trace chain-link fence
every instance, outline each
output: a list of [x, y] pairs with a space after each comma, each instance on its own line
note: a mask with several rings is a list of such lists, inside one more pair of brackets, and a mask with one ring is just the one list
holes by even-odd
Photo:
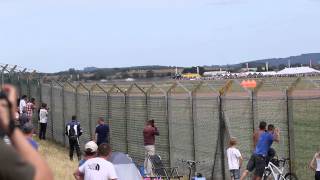
[[[242, 88], [237, 80], [225, 80], [199, 82], [195, 81], [167, 82], [160, 84], [149, 83], [139, 84], [87, 84], [64, 82], [41, 83], [36, 80], [27, 80], [13, 76], [10, 82], [17, 86], [21, 94], [26, 94], [37, 99], [37, 105], [41, 102], [48, 104], [49, 108], [49, 117], [47, 137], [63, 145], [68, 145], [67, 139], [64, 134], [66, 122], [70, 120], [72, 115], [77, 115], [84, 132], [80, 139], [81, 146], [94, 137], [97, 118], [103, 117], [110, 126], [110, 143], [114, 151], [119, 151], [127, 153], [132, 157], [136, 163], [142, 165], [145, 157], [143, 143], [143, 130], [145, 122], [149, 119], [154, 119], [160, 131], [160, 135], [156, 140], [156, 150], [161, 156], [166, 166], [178, 166], [181, 174], [187, 174], [187, 167], [179, 160], [193, 160], [202, 162], [195, 168], [209, 179], [229, 179], [229, 174], [227, 160], [225, 152], [228, 146], [228, 141], [231, 136], [237, 138], [239, 143], [238, 147], [244, 157], [246, 164], [253, 150], [253, 133], [260, 121], [265, 121], [269, 124], [273, 124], [281, 129], [281, 140], [279, 144], [273, 144], [278, 156], [290, 158], [290, 165], [287, 169], [296, 173], [300, 179], [312, 179], [312, 172], [308, 168], [308, 164], [314, 153], [320, 148], [320, 143], [317, 139], [320, 127], [320, 92], [318, 79], [300, 78], [296, 79], [290, 78], [280, 78], [256, 79], [258, 86], [254, 89], [248, 89]], [[33, 123], [37, 125], [37, 113], [35, 113]]]

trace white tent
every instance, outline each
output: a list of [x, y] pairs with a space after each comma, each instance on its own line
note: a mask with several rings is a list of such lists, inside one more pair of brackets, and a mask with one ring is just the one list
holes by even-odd
[[314, 69], [309, 67], [295, 67], [293, 68], [286, 68], [278, 72], [277, 75], [286, 75], [301, 74], [309, 74], [320, 73], [320, 71]]
[[131, 158], [127, 155], [123, 153], [119, 152], [112, 152], [111, 156], [109, 159], [110, 162], [114, 165], [116, 172], [118, 176], [118, 180], [141, 180], [142, 178], [142, 177], [139, 171], [133, 162]]

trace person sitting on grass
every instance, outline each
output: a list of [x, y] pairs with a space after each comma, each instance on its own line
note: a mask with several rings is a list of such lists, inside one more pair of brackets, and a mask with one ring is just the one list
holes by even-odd
[[96, 157], [97, 153], [98, 146], [94, 141], [90, 141], [85, 144], [85, 149], [84, 153], [85, 155], [83, 159], [79, 161], [79, 168], [82, 165], [88, 160]]
[[237, 142], [236, 138], [231, 138], [229, 142], [229, 147], [227, 150], [227, 156], [228, 162], [231, 178], [231, 180], [239, 180], [240, 178], [240, 168], [242, 165], [243, 159], [241, 154], [239, 150], [236, 148]]
[[78, 180], [81, 180], [84, 176], [84, 180], [117, 180], [118, 178], [117, 174], [116, 173], [115, 168], [113, 164], [107, 160], [111, 154], [111, 148], [108, 144], [104, 143], [103, 143], [99, 145], [98, 150], [98, 157], [87, 160], [83, 165], [79, 167], [77, 171], [74, 173], [74, 177]]
[[32, 123], [29, 122], [29, 123], [24, 124], [23, 128], [22, 126], [22, 130], [29, 143], [30, 143], [35, 150], [38, 150], [38, 145], [36, 141], [35, 140], [34, 141], [32, 137], [34, 132], [34, 125], [33, 127]]

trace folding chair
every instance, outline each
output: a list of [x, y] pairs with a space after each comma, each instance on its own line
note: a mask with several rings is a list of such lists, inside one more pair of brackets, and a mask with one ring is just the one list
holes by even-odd
[[168, 180], [173, 179], [177, 179], [179, 180], [184, 177], [182, 176], [180, 176], [178, 172], [178, 167], [164, 167], [163, 163], [162, 162], [161, 157], [158, 155], [151, 155], [153, 156], [149, 156], [149, 160], [151, 161], [153, 173], [155, 174], [155, 177], [150, 178], [160, 178]]

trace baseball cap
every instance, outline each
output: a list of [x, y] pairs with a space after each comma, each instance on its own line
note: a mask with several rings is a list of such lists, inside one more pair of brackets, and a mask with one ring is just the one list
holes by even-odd
[[86, 151], [89, 152], [87, 151], [92, 152], [97, 152], [98, 147], [96, 143], [94, 141], [90, 141], [86, 143], [85, 146], [85, 151]]

